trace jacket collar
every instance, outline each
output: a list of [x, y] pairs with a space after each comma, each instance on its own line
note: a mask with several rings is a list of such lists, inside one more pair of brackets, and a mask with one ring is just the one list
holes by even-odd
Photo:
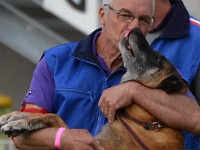
[[73, 56], [77, 58], [85, 60], [91, 62], [95, 62], [96, 64], [96, 58], [94, 54], [93, 53], [93, 40], [97, 32], [101, 31], [101, 27], [100, 29], [98, 29], [94, 31], [79, 42], [74, 51], [72, 55]]
[[[83, 39], [79, 42], [78, 43], [73, 53], [72, 52], [72, 57], [76, 57], [74, 58], [79, 59], [85, 61], [86, 61], [100, 65], [99, 64], [99, 62], [95, 54], [94, 55], [93, 46], [93, 41], [95, 37], [97, 34], [98, 33], [102, 31], [102, 28], [98, 28], [100, 29], [97, 29]], [[124, 70], [126, 69], [122, 66], [118, 69], [120, 70]], [[108, 70], [107, 71], [108, 73]]]
[[[162, 34], [161, 32], [160, 38], [178, 38], [187, 35], [189, 31], [190, 22], [189, 21], [189, 14], [182, 1], [183, 0], [171, 0], [172, 5], [172, 9], [171, 10], [160, 25], [158, 26], [161, 26]], [[154, 32], [153, 30], [149, 32]]]

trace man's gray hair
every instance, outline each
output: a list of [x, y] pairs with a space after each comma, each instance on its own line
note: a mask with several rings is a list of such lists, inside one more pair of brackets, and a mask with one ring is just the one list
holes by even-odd
[[103, 0], [102, 5], [107, 4], [112, 4], [113, 2], [113, 0]]
[[[114, 0], [103, 0], [102, 5], [108, 4], [112, 4]], [[153, 10], [152, 14], [154, 17], [155, 7], [155, 0], [152, 0], [152, 6]]]
[[[103, 0], [102, 5], [103, 7], [105, 4], [109, 4], [109, 5], [113, 3], [114, 0]], [[106, 14], [108, 14], [109, 10], [109, 8], [107, 7], [105, 8], [104, 9]]]

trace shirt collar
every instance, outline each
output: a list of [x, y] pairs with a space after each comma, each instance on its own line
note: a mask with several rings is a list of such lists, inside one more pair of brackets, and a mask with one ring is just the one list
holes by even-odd
[[96, 59], [96, 61], [106, 73], [108, 76], [110, 73], [110, 71], [106, 64], [104, 60], [101, 56], [98, 55], [96, 45], [97, 39], [101, 33], [101, 31], [100, 31], [96, 32], [96, 33], [93, 39], [93, 46], [92, 47], [93, 55]]

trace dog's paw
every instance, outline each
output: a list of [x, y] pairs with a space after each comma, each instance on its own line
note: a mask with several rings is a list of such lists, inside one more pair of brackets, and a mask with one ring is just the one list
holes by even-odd
[[10, 113], [9, 113], [1, 116], [0, 119], [0, 127], [5, 124], [11, 121], [12, 119], [13, 121], [15, 117], [16, 119], [17, 114], [21, 113], [17, 111], [15, 111]]
[[1, 127], [1, 133], [2, 133], [9, 136], [17, 136], [21, 133], [23, 133], [27, 132], [27, 129], [23, 129], [19, 126], [16, 126], [16, 122], [12, 121], [14, 122], [10, 122], [6, 124]]
[[36, 130], [42, 129], [47, 127], [46, 124], [38, 122], [38, 120], [34, 119], [19, 119], [21, 120], [13, 121], [12, 121], [6, 124], [1, 127], [1, 133], [2, 133], [9, 136], [18, 136], [19, 134], [26, 133]]

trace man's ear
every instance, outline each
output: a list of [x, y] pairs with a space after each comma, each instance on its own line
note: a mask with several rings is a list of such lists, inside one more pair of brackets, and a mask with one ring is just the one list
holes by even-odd
[[99, 18], [101, 25], [105, 25], [105, 17], [104, 19], [105, 15], [105, 11], [103, 5], [101, 8], [100, 6], [99, 13]]

